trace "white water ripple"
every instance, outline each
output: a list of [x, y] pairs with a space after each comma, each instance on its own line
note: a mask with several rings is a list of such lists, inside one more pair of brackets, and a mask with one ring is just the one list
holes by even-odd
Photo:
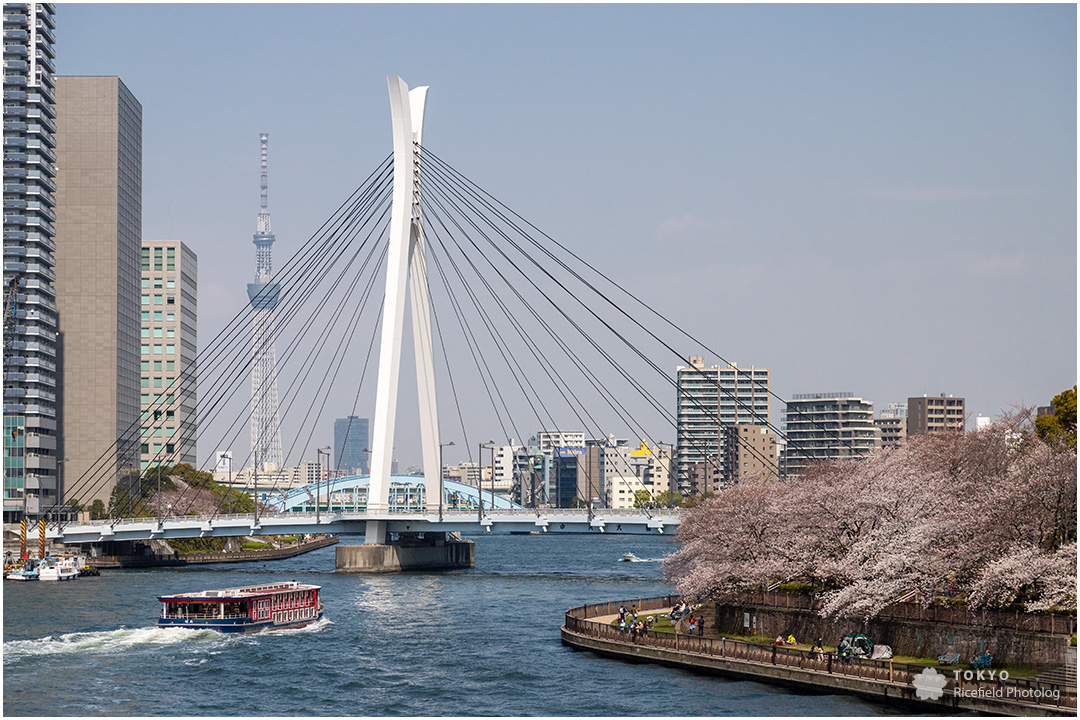
[[3, 642], [4, 665], [24, 658], [68, 654], [111, 654], [124, 653], [144, 647], [152, 647], [181, 644], [214, 642], [222, 640], [222, 635], [212, 630], [197, 630], [174, 628], [145, 627], [96, 632], [79, 632], [28, 640], [22, 640]]

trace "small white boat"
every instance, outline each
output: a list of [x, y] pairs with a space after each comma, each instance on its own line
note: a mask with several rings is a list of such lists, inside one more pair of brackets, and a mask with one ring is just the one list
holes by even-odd
[[622, 555], [621, 561], [630, 562], [649, 562], [649, 560], [638, 557], [635, 553], [631, 552], [627, 552]]
[[68, 557], [48, 557], [43, 561], [39, 567], [39, 580], [44, 581], [50, 581], [73, 580], [79, 576], [80, 572], [76, 559]]
[[39, 579], [39, 570], [34, 560], [27, 560], [25, 564], [9, 572], [5, 576], [6, 580], [19, 581], [30, 581]]

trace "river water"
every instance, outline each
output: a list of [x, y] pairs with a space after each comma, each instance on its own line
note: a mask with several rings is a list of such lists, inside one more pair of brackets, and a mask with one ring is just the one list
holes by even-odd
[[[841, 695], [806, 695], [764, 684], [729, 680], [660, 666], [628, 664], [565, 648], [558, 633], [566, 608], [580, 604], [668, 594], [658, 563], [619, 563], [623, 551], [657, 559], [673, 549], [669, 536], [477, 536], [475, 570], [366, 576], [335, 574], [333, 546], [283, 561], [168, 569], [112, 571], [66, 583], [3, 583], [3, 713], [8, 716], [117, 715], [224, 716], [538, 715], [563, 716], [867, 715], [888, 713], [891, 709]], [[325, 619], [310, 628], [248, 636], [224, 636], [213, 632], [155, 628], [159, 595], [267, 582], [293, 579], [322, 585]]]

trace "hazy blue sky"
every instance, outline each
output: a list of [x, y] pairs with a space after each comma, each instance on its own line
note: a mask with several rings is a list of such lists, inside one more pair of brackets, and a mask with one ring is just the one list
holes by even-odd
[[[143, 105], [143, 238], [183, 240], [199, 254], [200, 342], [206, 344], [243, 304], [254, 266], [253, 234], [258, 206], [258, 132], [270, 132], [270, 206], [281, 265], [392, 149], [385, 76], [400, 75], [412, 86], [431, 85], [423, 143], [547, 233], [563, 242], [732, 360], [770, 368], [778, 395], [848, 389], [882, 406], [924, 393], [965, 396], [969, 413], [993, 416], [1014, 405], [1040, 405], [1077, 380], [1076, 6], [1064, 5], [835, 6], [713, 5], [59, 5], [57, 14], [58, 75], [119, 75]], [[404, 466], [418, 461], [414, 417], [402, 410], [397, 453]], [[332, 418], [348, 411], [346, 403], [329, 409], [312, 446], [332, 441]], [[478, 410], [476, 437], [498, 434]], [[201, 458], [214, 449], [201, 440]]]

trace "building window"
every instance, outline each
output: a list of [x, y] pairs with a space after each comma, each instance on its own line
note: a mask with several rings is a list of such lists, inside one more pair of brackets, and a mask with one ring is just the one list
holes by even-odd
[[144, 454], [148, 454], [149, 452], [149, 444], [141, 444], [141, 453]]
[[155, 278], [154, 281], [154, 285], [153, 285], [155, 289], [161, 289], [162, 287], [162, 279], [160, 278]]
[[159, 388], [163, 387], [162, 386], [162, 378], [160, 377], [155, 377], [154, 380], [154, 387]]
[[173, 344], [167, 344], [166, 347], [166, 354], [175, 354], [175, 345]]
[[148, 372], [150, 368], [150, 361], [146, 360], [142, 360], [141, 363], [141, 371], [146, 372]]
[[175, 361], [171, 360], [167, 360], [165, 363], [165, 367], [166, 371], [173, 372], [175, 369]]
[[162, 354], [162, 345], [158, 344], [156, 344], [152, 347], [154, 347], [154, 354], [158, 354], [158, 355]]
[[175, 296], [173, 295], [168, 295], [167, 298], [167, 304], [171, 304], [169, 305], [175, 304]]
[[148, 289], [150, 286], [150, 279], [148, 278], [142, 278], [141, 281], [141, 288], [144, 289]]
[[148, 394], [141, 394], [141, 404], [148, 405], [150, 401], [150, 395]]
[[147, 272], [150, 268], [150, 248], [141, 248], [141, 269]]
[[166, 337], [171, 338], [175, 337], [175, 329], [173, 328], [167, 328], [166, 331]]
[[169, 455], [170, 454], [174, 453], [174, 444], [172, 443], [167, 443], [166, 446], [166, 451]]
[[150, 345], [148, 344], [142, 344], [141, 347], [141, 354], [146, 355], [150, 354]]
[[162, 311], [154, 311], [154, 321], [157, 322], [161, 322], [162, 320]]
[[149, 377], [142, 377], [141, 380], [141, 387], [146, 388], [148, 388], [150, 379]]
[[163, 431], [164, 430], [160, 427], [153, 429], [153, 436], [158, 438], [162, 437]]
[[144, 328], [141, 328], [141, 337], [146, 338], [150, 337], [150, 328], [146, 327], [142, 327]]
[[145, 294], [141, 296], [141, 304], [144, 305], [149, 305], [150, 303], [150, 296]]
[[149, 322], [150, 316], [150, 312], [148, 311], [142, 311], [141, 314], [141, 321], [144, 322]]
[[175, 316], [174, 312], [167, 312], [166, 315], [166, 320], [169, 322], [174, 322], [175, 320]]
[[156, 338], [162, 338], [162, 328], [158, 327], [156, 327], [153, 331], [153, 336]]
[[154, 295], [154, 305], [162, 305], [162, 295]]
[[166, 280], [166, 287], [170, 289], [174, 288], [175, 286], [175, 280], [170, 278]]

